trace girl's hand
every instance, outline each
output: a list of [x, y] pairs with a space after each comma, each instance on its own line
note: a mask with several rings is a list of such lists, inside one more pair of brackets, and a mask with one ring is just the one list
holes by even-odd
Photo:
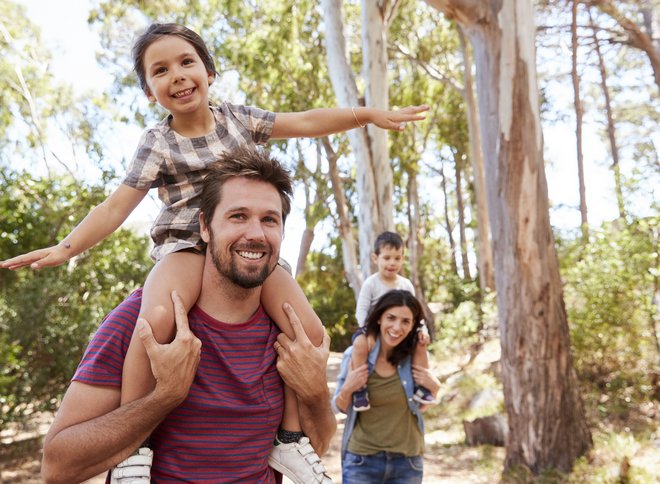
[[422, 331], [418, 332], [418, 344], [422, 345], [423, 346], [427, 346], [430, 342], [430, 337], [428, 333], [429, 332]]
[[417, 121], [425, 119], [425, 116], [418, 114], [428, 110], [430, 106], [424, 105], [418, 106], [411, 106], [395, 111], [376, 110], [372, 117], [371, 122], [377, 126], [383, 129], [398, 131], [403, 131], [407, 122]]
[[62, 264], [72, 257], [72, 253], [71, 249], [60, 243], [59, 245], [37, 250], [0, 262], [0, 267], [11, 270], [16, 270], [28, 266], [32, 269], [36, 270], [45, 267], [57, 266]]

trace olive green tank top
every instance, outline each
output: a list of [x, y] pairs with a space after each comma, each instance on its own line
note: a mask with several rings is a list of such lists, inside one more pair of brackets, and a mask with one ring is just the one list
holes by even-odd
[[382, 451], [400, 453], [406, 456], [416, 456], [424, 454], [424, 437], [418, 426], [416, 417], [409, 409], [404, 389], [397, 372], [389, 377], [381, 377], [373, 370], [368, 379], [368, 390], [371, 409], [358, 413], [356, 425], [349, 441], [347, 450], [352, 453], [360, 455], [372, 455]]

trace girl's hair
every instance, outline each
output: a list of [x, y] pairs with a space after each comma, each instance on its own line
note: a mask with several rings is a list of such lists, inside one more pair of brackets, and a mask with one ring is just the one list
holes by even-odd
[[178, 36], [192, 45], [201, 59], [207, 71], [215, 77], [217, 74], [213, 59], [210, 54], [206, 45], [200, 36], [195, 32], [182, 25], [174, 23], [167, 23], [163, 24], [153, 23], [136, 39], [132, 49], [132, 55], [134, 67], [141, 88], [146, 94], [148, 86], [147, 85], [144, 64], [144, 58], [147, 48], [157, 40], [167, 35]]
[[418, 340], [417, 330], [421, 327], [422, 313], [422, 308], [420, 303], [411, 292], [404, 290], [390, 290], [380, 297], [371, 308], [366, 319], [366, 332], [375, 337], [379, 334], [380, 328], [379, 322], [383, 314], [390, 308], [395, 307], [406, 306], [411, 310], [413, 318], [413, 327], [407, 337], [393, 349], [392, 353], [387, 360], [395, 366], [407, 357], [412, 355]]

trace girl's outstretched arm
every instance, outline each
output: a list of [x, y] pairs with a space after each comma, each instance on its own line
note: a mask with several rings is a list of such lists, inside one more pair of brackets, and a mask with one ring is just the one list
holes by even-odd
[[92, 247], [114, 232], [124, 221], [146, 195], [149, 190], [140, 190], [121, 184], [106, 200], [94, 208], [72, 232], [58, 244], [54, 246], [37, 250], [9, 259], [0, 262], [0, 267], [13, 270], [28, 266], [35, 269], [60, 265], [71, 258]]
[[423, 105], [419, 106], [409, 106], [400, 110], [392, 111], [366, 107], [342, 108], [326, 108], [312, 109], [304, 112], [284, 113], [276, 113], [273, 129], [271, 135], [271, 139], [283, 139], [305, 137], [310, 138], [324, 136], [357, 128], [363, 128], [370, 122], [383, 129], [401, 131], [405, 128], [406, 123], [424, 119], [424, 115], [420, 114], [428, 110], [428, 106]]

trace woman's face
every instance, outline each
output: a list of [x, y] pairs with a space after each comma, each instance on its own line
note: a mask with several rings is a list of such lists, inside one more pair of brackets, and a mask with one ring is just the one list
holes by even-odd
[[387, 309], [382, 314], [378, 323], [380, 327], [380, 333], [381, 343], [385, 349], [392, 349], [402, 342], [410, 333], [414, 326], [413, 314], [410, 308], [405, 306], [394, 306]]

